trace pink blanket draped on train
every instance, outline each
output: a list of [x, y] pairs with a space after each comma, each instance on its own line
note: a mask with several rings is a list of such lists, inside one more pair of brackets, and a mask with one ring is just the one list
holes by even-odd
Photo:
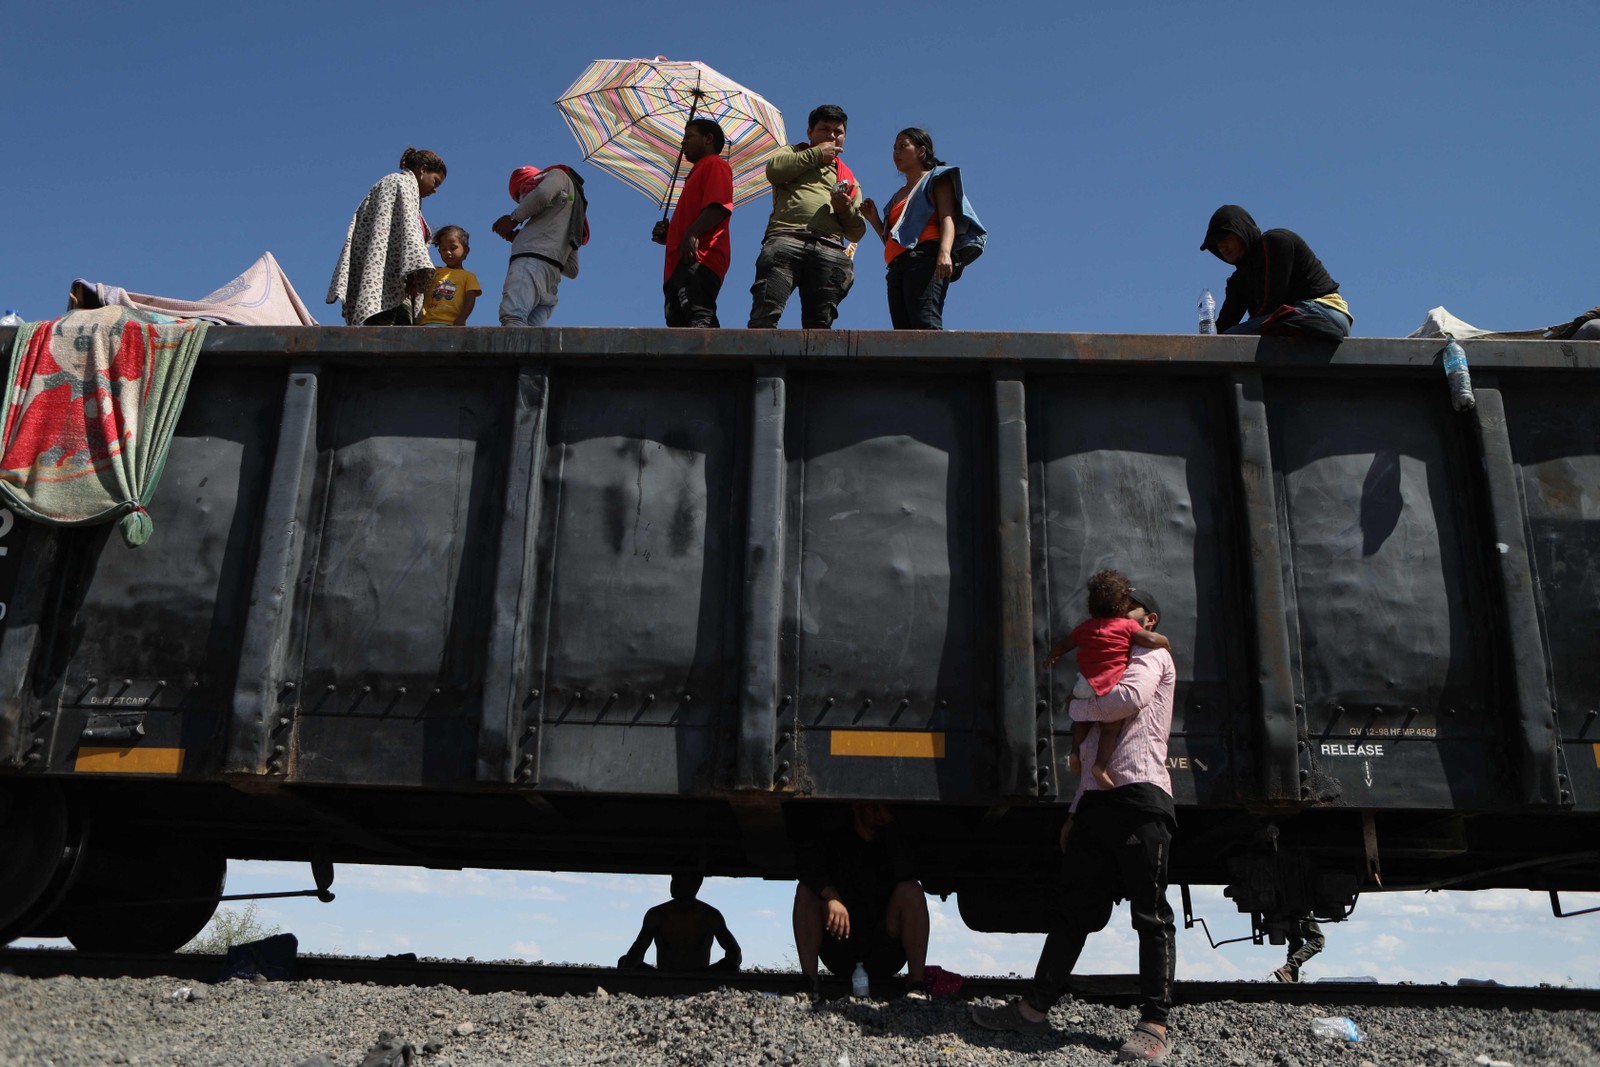
[[84, 525], [121, 519], [121, 534], [130, 547], [145, 543], [153, 529], [145, 507], [161, 475], [207, 324], [123, 307], [68, 312], [62, 318], [19, 326], [12, 349], [7, 384], [0, 410], [0, 497], [23, 515], [56, 525]]

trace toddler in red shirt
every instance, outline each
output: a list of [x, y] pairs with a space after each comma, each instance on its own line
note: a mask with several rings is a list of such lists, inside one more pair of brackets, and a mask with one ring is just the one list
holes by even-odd
[[[1164, 636], [1144, 628], [1139, 621], [1126, 617], [1132, 606], [1130, 581], [1116, 570], [1104, 570], [1091, 575], [1087, 584], [1089, 617], [1052, 648], [1043, 665], [1047, 670], [1067, 652], [1077, 648], [1079, 675], [1072, 694], [1074, 699], [1089, 699], [1107, 694], [1121, 680], [1129, 659], [1131, 644], [1169, 650], [1171, 642]], [[1094, 776], [1102, 789], [1114, 788], [1106, 766], [1120, 738], [1122, 722], [1086, 723], [1074, 722], [1069, 768], [1076, 774], [1080, 773], [1080, 748], [1090, 729], [1099, 729]]]

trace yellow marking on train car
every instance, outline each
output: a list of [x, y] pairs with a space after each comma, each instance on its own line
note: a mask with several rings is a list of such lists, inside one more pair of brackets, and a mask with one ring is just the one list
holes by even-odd
[[1597, 768], [1600, 768], [1600, 743], [1596, 743], [1592, 746], [1594, 754]]
[[180, 748], [119, 747], [80, 747], [74, 766], [77, 772], [98, 773], [147, 774], [178, 774], [181, 768], [184, 750]]
[[883, 731], [873, 730], [832, 730], [831, 735], [830, 755], [838, 756], [940, 758], [945, 757], [945, 734], [941, 732]]

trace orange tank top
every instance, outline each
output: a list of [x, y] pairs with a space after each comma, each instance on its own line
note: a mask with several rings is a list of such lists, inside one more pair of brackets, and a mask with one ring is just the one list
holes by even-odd
[[[903, 214], [906, 203], [905, 198], [889, 206], [885, 223], [885, 245], [884, 249], [885, 263], [889, 263], [900, 254], [908, 249], [886, 235], [896, 225]], [[940, 226], [938, 216], [936, 212], [930, 218], [928, 223], [917, 239], [917, 244], [932, 240], [937, 241], [940, 237]]]

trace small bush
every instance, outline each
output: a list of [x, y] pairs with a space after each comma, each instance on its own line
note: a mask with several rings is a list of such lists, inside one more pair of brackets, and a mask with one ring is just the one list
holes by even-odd
[[220, 909], [200, 934], [179, 951], [206, 954], [224, 954], [234, 945], [256, 941], [280, 933], [280, 927], [263, 925], [257, 918], [257, 904], [252, 901], [243, 909], [227, 908]]

